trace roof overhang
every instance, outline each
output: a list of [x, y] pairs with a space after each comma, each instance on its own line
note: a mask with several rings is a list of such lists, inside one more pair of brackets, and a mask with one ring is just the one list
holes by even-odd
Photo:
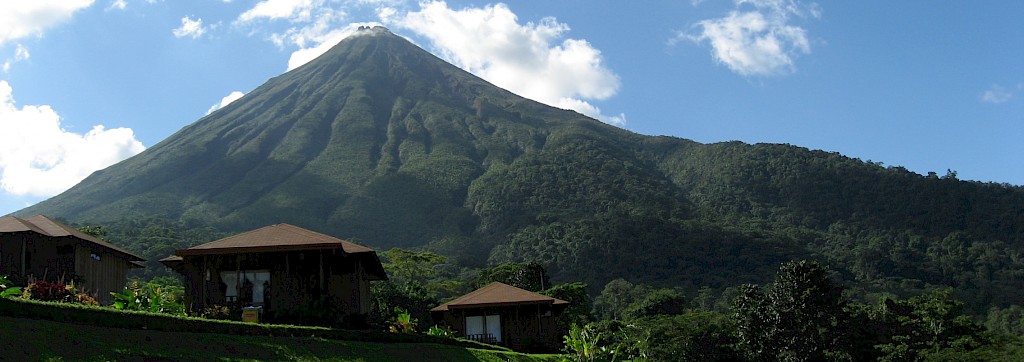
[[[340, 250], [344, 252], [343, 246], [335, 243], [324, 244], [286, 245], [241, 247], [206, 249], [185, 249], [176, 251], [175, 254], [160, 260], [162, 264], [180, 273], [184, 270], [184, 257], [190, 257], [224, 255], [236, 255], [254, 253], [268, 253], [302, 251], [333, 250]], [[365, 259], [364, 267], [367, 275], [366, 279], [371, 281], [388, 280], [387, 275], [375, 251], [345, 253], [345, 255], [356, 258]]]
[[[180, 256], [221, 255], [255, 253], [301, 251], [328, 250], [334, 249], [344, 251], [343, 246], [335, 243], [325, 243], [321, 244], [285, 245], [257, 246], [231, 247], [227, 248], [192, 248], [175, 251], [175, 255]], [[361, 253], [347, 253], [354, 256]]]
[[433, 309], [431, 311], [462, 310], [498, 307], [512, 307], [532, 305], [558, 305], [567, 304], [567, 302], [563, 303], [557, 303], [551, 299], [546, 301], [529, 301], [513, 302], [491, 303], [469, 304], [445, 305], [440, 306]]

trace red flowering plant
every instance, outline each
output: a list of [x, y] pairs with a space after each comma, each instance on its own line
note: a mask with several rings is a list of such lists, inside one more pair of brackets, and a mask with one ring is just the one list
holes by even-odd
[[43, 301], [66, 302], [73, 301], [74, 294], [72, 290], [69, 290], [68, 286], [59, 282], [52, 282], [44, 280], [40, 280], [32, 283], [27, 288], [30, 299]]

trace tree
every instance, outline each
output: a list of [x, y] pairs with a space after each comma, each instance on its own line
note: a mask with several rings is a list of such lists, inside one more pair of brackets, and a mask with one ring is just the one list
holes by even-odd
[[924, 359], [927, 355], [947, 349], [955, 351], [969, 351], [980, 347], [985, 341], [982, 334], [984, 327], [962, 314], [963, 303], [950, 298], [951, 289], [938, 289], [922, 295], [903, 300], [897, 300], [886, 298], [881, 299], [872, 316], [876, 324], [875, 329], [886, 332], [881, 335], [877, 347], [882, 355], [880, 360], [889, 361]]
[[560, 326], [585, 325], [594, 319], [590, 312], [591, 308], [590, 298], [586, 291], [587, 285], [579, 282], [560, 284], [551, 288], [540, 292], [542, 294], [569, 302], [570, 304], [560, 316], [557, 322]]
[[446, 258], [442, 256], [429, 251], [419, 252], [414, 252], [398, 248], [393, 248], [383, 253], [384, 260], [382, 264], [392, 281], [398, 284], [411, 283], [419, 283], [424, 284], [431, 278], [437, 274], [437, 267], [445, 262]]
[[504, 283], [515, 287], [534, 292], [538, 292], [552, 286], [545, 269], [542, 265], [535, 263], [505, 263], [493, 268], [481, 269], [476, 280], [479, 287], [495, 281]]
[[393, 248], [383, 253], [384, 259], [382, 264], [389, 277], [388, 281], [376, 282], [371, 285], [374, 302], [369, 323], [379, 326], [386, 325], [393, 317], [395, 307], [400, 307], [406, 309], [414, 317], [423, 324], [420, 328], [426, 327], [429, 320], [429, 309], [438, 302], [436, 292], [444, 282], [436, 280], [438, 269], [447, 259], [432, 252], [414, 252], [398, 248]]
[[621, 278], [608, 282], [598, 297], [594, 301], [594, 314], [601, 319], [621, 319], [623, 311], [636, 301], [646, 294], [647, 286], [639, 285], [635, 285]]
[[682, 294], [674, 290], [668, 289], [659, 289], [649, 293], [641, 299], [629, 305], [622, 313], [622, 317], [626, 320], [631, 320], [645, 317], [649, 317], [665, 315], [679, 315], [684, 313], [687, 305], [685, 298]]
[[107, 231], [101, 226], [83, 226], [78, 228], [79, 231], [94, 237], [102, 240], [107, 237]]
[[829, 278], [827, 269], [812, 261], [797, 261], [783, 264], [776, 278], [765, 290], [752, 284], [740, 287], [740, 294], [733, 302], [734, 320], [737, 325], [740, 342], [754, 360], [804, 361], [840, 358], [847, 353], [841, 345], [845, 334], [840, 324], [844, 319], [845, 302], [842, 298], [842, 289]]
[[678, 315], [649, 317], [636, 322], [644, 331], [642, 339], [637, 346], [649, 361], [736, 361], [742, 359], [742, 354], [736, 348], [737, 339], [735, 327], [728, 316], [710, 311], [696, 311]]

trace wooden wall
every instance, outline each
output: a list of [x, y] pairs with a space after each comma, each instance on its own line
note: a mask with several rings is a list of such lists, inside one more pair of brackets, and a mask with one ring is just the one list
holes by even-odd
[[[133, 265], [126, 260], [99, 247], [93, 248], [88, 245], [75, 245], [74, 266], [75, 273], [82, 279], [82, 283], [76, 285], [79, 291], [83, 291], [97, 299], [100, 303], [105, 305], [112, 302], [111, 292], [121, 292], [126, 285], [128, 272]], [[93, 253], [98, 256], [99, 261], [92, 257]]]
[[[285, 320], [301, 319], [317, 313], [327, 313], [339, 317], [356, 314], [366, 315], [370, 312], [370, 288], [362, 262], [357, 258], [335, 249], [321, 250], [185, 256], [184, 261], [186, 288], [186, 301], [192, 310], [198, 311], [214, 305], [241, 307], [248, 306], [226, 300], [220, 277], [222, 271], [240, 271], [265, 270], [270, 272], [270, 291], [265, 293], [264, 316], [271, 321], [276, 317]], [[207, 270], [210, 274], [210, 280], [206, 280]]]
[[24, 280], [22, 273], [22, 264], [23, 242], [24, 236], [21, 234], [4, 234], [0, 236], [0, 275], [5, 275], [13, 282], [23, 284]]
[[[30, 233], [11, 233], [0, 235], [0, 274], [10, 276], [12, 280], [22, 285], [27, 284], [29, 276], [38, 280], [61, 281], [68, 284], [75, 279], [77, 289], [94, 297], [102, 304], [107, 304], [111, 301], [110, 292], [122, 290], [126, 282], [127, 272], [133, 265], [119, 255], [110, 253], [106, 249], [75, 238], [53, 238]], [[91, 254], [99, 255], [100, 260], [92, 259]]]
[[[527, 304], [516, 306], [473, 308], [458, 308], [445, 312], [432, 312], [431, 316], [436, 324], [450, 326], [458, 337], [466, 337], [466, 326], [465, 317], [470, 316], [476, 316], [499, 315], [501, 320], [502, 345], [507, 346], [518, 351], [542, 352], [557, 351], [562, 343], [562, 337], [567, 331], [560, 329], [556, 322], [558, 309], [549, 305], [533, 304]], [[548, 311], [552, 312], [550, 316], [544, 316]]]

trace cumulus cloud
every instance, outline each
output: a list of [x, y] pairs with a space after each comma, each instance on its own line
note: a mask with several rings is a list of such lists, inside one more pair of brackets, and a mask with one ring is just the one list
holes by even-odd
[[270, 19], [291, 19], [297, 21], [304, 21], [311, 18], [315, 9], [321, 8], [323, 4], [322, 0], [265, 0], [258, 3], [252, 8], [246, 11], [239, 16], [239, 21], [245, 22], [263, 18]]
[[710, 44], [713, 58], [726, 66], [732, 71], [745, 76], [767, 76], [780, 75], [792, 72], [795, 68], [794, 61], [799, 55], [811, 53], [811, 49], [806, 30], [790, 23], [793, 18], [818, 18], [821, 14], [819, 7], [815, 4], [805, 5], [795, 0], [736, 0], [734, 9], [723, 17], [699, 21], [692, 26], [697, 29], [697, 33], [680, 33], [672, 42], [683, 40]]
[[570, 109], [612, 124], [622, 125], [625, 121], [625, 115], [613, 116], [603, 115], [599, 108], [586, 101], [607, 99], [617, 93], [620, 83], [618, 76], [604, 65], [600, 51], [584, 39], [562, 39], [570, 26], [549, 17], [537, 23], [529, 22], [520, 24], [516, 15], [504, 4], [491, 5], [481, 8], [450, 9], [444, 1], [421, 3], [420, 11], [389, 17], [389, 21], [402, 28], [411, 30], [428, 39], [433, 47], [448, 61], [499, 86], [521, 95], [552, 106]]
[[44, 30], [69, 19], [76, 11], [91, 6], [94, 0], [33, 0], [31, 1], [0, 1], [0, 46], [9, 41], [26, 37], [41, 35]]
[[30, 58], [30, 54], [27, 48], [20, 44], [19, 43], [16, 47], [13, 57], [7, 59], [0, 67], [5, 73], [9, 71], [13, 63], [29, 59]]
[[126, 0], [115, 0], [111, 2], [111, 4], [105, 9], [108, 10], [124, 10], [127, 8], [127, 4]]
[[143, 151], [145, 147], [136, 139], [132, 130], [127, 128], [107, 129], [100, 124], [83, 135], [70, 132], [62, 128], [60, 116], [50, 107], [45, 105], [40, 106], [28, 105], [18, 108], [12, 96], [13, 90], [6, 81], [0, 81], [0, 172], [0, 189], [10, 194], [46, 197], [55, 195], [73, 186], [93, 172]]
[[[992, 85], [989, 89], [982, 93], [980, 100], [985, 103], [998, 104], [1005, 103], [1012, 99], [1016, 90], [998, 85]], [[1017, 85], [1017, 89], [1024, 88], [1024, 84]]]
[[201, 18], [192, 19], [191, 17], [187, 16], [181, 19], [181, 26], [172, 31], [175, 36], [179, 38], [190, 36], [194, 39], [198, 38], [206, 32], [206, 28], [203, 26], [203, 22]]
[[290, 56], [287, 71], [296, 68], [315, 58], [352, 33], [360, 25], [370, 25], [366, 23], [358, 24], [342, 24], [347, 15], [342, 8], [328, 4], [323, 0], [264, 0], [241, 14], [236, 21], [236, 25], [243, 25], [252, 24], [259, 21], [284, 21], [293, 25], [283, 31], [271, 34], [269, 38], [277, 47], [296, 46], [300, 48]]
[[419, 4], [418, 12], [410, 12], [402, 8], [402, 3], [391, 0], [365, 0], [347, 3], [342, 6], [322, 0], [264, 0], [240, 15], [236, 25], [252, 24], [257, 21], [286, 21], [293, 25], [285, 31], [270, 35], [270, 40], [280, 47], [296, 46], [300, 48], [291, 54], [287, 69], [292, 70], [316, 58], [347, 37], [354, 35], [359, 26], [374, 26], [382, 24], [371, 22], [345, 24], [348, 10], [363, 7], [373, 8], [383, 24], [410, 30], [428, 39], [436, 52], [450, 62], [499, 86], [521, 95], [552, 106], [573, 110], [612, 124], [621, 125], [625, 124], [625, 115], [606, 115], [590, 101], [607, 99], [617, 93], [620, 84], [618, 76], [604, 66], [600, 51], [583, 39], [562, 39], [570, 27], [552, 18], [546, 18], [537, 23], [520, 24], [515, 14], [504, 3], [480, 8], [450, 9], [446, 3], [438, 1]]
[[307, 34], [294, 34], [295, 39], [291, 41], [298, 43], [298, 38], [305, 39], [303, 43], [308, 45], [292, 53], [289, 58], [287, 70], [291, 70], [311, 61], [329, 50], [340, 41], [356, 33], [359, 26], [369, 26], [380, 25], [376, 23], [353, 23], [342, 28], [330, 30], [322, 33], [317, 33], [307, 30]]
[[222, 98], [222, 99], [219, 103], [215, 104], [208, 110], [206, 114], [208, 115], [213, 112], [224, 107], [238, 99], [244, 96], [244, 93], [237, 91], [233, 91], [228, 95]]

